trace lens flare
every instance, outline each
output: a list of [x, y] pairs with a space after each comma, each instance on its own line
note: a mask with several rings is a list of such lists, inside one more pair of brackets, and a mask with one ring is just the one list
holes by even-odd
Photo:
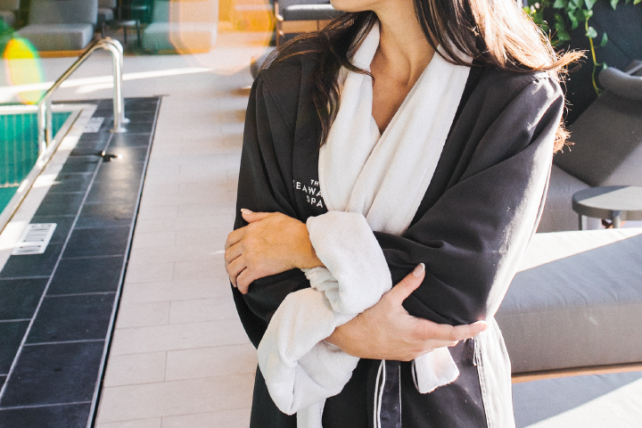
[[[31, 43], [27, 40], [19, 38], [13, 38], [7, 44], [3, 55], [5, 66], [5, 72], [9, 85], [27, 85], [40, 83], [44, 81], [44, 74], [38, 53]], [[16, 93], [16, 96], [21, 103], [26, 104], [37, 104], [45, 91], [37, 90]]]

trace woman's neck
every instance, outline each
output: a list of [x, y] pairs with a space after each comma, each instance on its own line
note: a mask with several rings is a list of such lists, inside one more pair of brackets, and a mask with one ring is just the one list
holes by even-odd
[[379, 47], [373, 60], [376, 69], [393, 79], [401, 85], [412, 87], [424, 70], [434, 55], [434, 50], [427, 40], [415, 15], [413, 2], [409, 0], [403, 0], [395, 3], [394, 10], [389, 10], [390, 2], [386, 2], [386, 10], [376, 11], [380, 24], [380, 40]]

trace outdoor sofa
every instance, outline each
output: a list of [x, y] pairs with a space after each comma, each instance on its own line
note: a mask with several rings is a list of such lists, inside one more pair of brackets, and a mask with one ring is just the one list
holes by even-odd
[[146, 50], [155, 52], [202, 53], [209, 52], [214, 46], [217, 33], [217, 9], [216, 3], [209, 0], [154, 0], [152, 22], [143, 32], [142, 46]]
[[[578, 216], [571, 208], [572, 193], [590, 187], [614, 185], [642, 185], [642, 77], [642, 62], [636, 61], [628, 67], [628, 73], [607, 69], [600, 74], [600, 81], [606, 90], [570, 127], [571, 139], [576, 144], [555, 157], [549, 192], [539, 232], [533, 238], [517, 274], [496, 316], [497, 321], [504, 335], [514, 374], [536, 373], [575, 370], [599, 370], [604, 367], [634, 364], [642, 366], [642, 337], [639, 327], [642, 323], [642, 227], [577, 231], [579, 225]], [[589, 229], [601, 228], [600, 219], [591, 219], [588, 223]]]
[[38, 51], [42, 52], [78, 51], [84, 49], [93, 38], [94, 30], [97, 20], [98, 0], [31, 0], [28, 24], [17, 32], [18, 36], [29, 40]]

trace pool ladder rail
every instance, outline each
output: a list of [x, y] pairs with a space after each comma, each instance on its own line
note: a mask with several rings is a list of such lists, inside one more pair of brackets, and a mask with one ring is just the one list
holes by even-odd
[[124, 100], [122, 90], [123, 48], [119, 41], [107, 37], [93, 41], [82, 54], [57, 80], [47, 91], [43, 96], [38, 103], [38, 135], [39, 155], [43, 156], [52, 143], [52, 130], [53, 126], [51, 100], [54, 93], [71, 74], [95, 51], [99, 49], [104, 49], [111, 53], [112, 59], [112, 67], [114, 83], [113, 100], [113, 110], [114, 118], [112, 132], [119, 133], [127, 132], [123, 124], [128, 122], [124, 114]]

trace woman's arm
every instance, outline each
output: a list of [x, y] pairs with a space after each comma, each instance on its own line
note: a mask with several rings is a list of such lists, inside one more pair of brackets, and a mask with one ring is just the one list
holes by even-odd
[[457, 182], [400, 237], [383, 233], [375, 233], [387, 260], [394, 282], [400, 281], [416, 264], [423, 262], [428, 266], [425, 284], [404, 303], [411, 314], [443, 323], [458, 324], [476, 321], [496, 309], [514, 272], [514, 266], [534, 229], [548, 174], [554, 136], [563, 106], [563, 99], [558, 86], [548, 79], [540, 78], [532, 81], [521, 89], [483, 136], [466, 168], [460, 175]]
[[421, 285], [425, 274], [425, 266], [421, 264], [381, 298], [379, 302], [345, 324], [337, 328], [326, 341], [337, 346], [347, 353], [361, 358], [409, 361], [438, 348], [454, 346], [460, 341], [472, 338], [486, 329], [487, 325], [483, 320], [469, 325], [452, 326], [447, 324], [439, 324], [411, 316], [401, 304]]
[[308, 269], [323, 266], [312, 246], [305, 223], [281, 213], [255, 213], [242, 207], [241, 213], [244, 220], [248, 222], [248, 226], [236, 230], [229, 234], [225, 246], [225, 257], [226, 269], [232, 283], [242, 294], [246, 294], [251, 283], [257, 279], [273, 275], [293, 269]]

